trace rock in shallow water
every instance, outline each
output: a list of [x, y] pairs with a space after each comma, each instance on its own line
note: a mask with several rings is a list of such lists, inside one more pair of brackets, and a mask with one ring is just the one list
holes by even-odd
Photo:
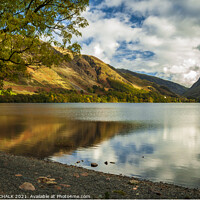
[[97, 167], [99, 165], [96, 163], [91, 163], [91, 167]]

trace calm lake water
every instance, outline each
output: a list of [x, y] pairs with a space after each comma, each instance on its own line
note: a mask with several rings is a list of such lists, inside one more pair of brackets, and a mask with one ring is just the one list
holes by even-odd
[[[91, 169], [90, 162], [96, 162], [99, 166], [95, 170], [117, 174], [132, 176], [159, 182], [160, 181], [196, 188], [200, 186], [200, 104], [94, 104], [83, 104], [0, 104], [0, 150], [14, 154], [34, 157], [42, 159], [50, 159], [62, 163], [80, 166]], [[103, 163], [108, 161], [108, 166]], [[81, 161], [78, 165], [76, 161]], [[109, 163], [110, 162], [115, 162], [115, 164]]]

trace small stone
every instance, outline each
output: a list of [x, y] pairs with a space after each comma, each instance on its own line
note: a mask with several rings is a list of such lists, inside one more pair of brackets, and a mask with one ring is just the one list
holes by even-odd
[[56, 185], [58, 183], [54, 181], [47, 181], [46, 184], [49, 185]]
[[55, 188], [55, 189], [60, 190], [61, 190], [61, 187], [56, 185]]
[[161, 195], [161, 193], [157, 191], [156, 193], [157, 195]]
[[15, 174], [16, 177], [21, 177], [23, 175], [19, 174]]
[[78, 164], [81, 162], [79, 161], [75, 162]]
[[106, 162], [104, 162], [105, 165], [109, 165], [108, 164], [107, 160]]
[[80, 177], [78, 173], [74, 173], [74, 175], [77, 179], [78, 178]]
[[91, 167], [97, 167], [99, 165], [96, 163], [91, 163]]
[[85, 172], [80, 175], [85, 177], [89, 175], [87, 174], [89, 173]]
[[23, 184], [18, 187], [22, 190], [36, 191], [35, 190], [35, 188], [32, 184], [28, 182], [24, 182]]
[[55, 181], [55, 179], [53, 178], [49, 178], [48, 181]]
[[111, 164], [115, 164], [115, 162], [110, 162]]
[[62, 186], [67, 188], [72, 186], [65, 184], [64, 184], [59, 184]]
[[161, 196], [160, 195], [162, 194], [158, 191], [153, 189], [150, 190], [157, 195]]
[[129, 184], [134, 185], [138, 184], [140, 182], [136, 180], [131, 180], [130, 179]]
[[[57, 184], [58, 183], [54, 182], [56, 180], [54, 178], [40, 177], [36, 180], [38, 180], [38, 183], [43, 183], [50, 184], [54, 184], [51, 182], [53, 182]], [[50, 177], [50, 176], [49, 175], [49, 177]]]
[[48, 180], [48, 178], [46, 177], [40, 177], [37, 179], [39, 183], [46, 183]]

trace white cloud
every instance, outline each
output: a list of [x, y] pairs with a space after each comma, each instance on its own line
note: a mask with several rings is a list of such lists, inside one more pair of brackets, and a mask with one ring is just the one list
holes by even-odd
[[[140, 0], [142, 1], [134, 0], [117, 0], [113, 1], [105, 0], [102, 3], [87, 10], [83, 15], [88, 19], [90, 26], [87, 28], [82, 30], [83, 36], [79, 41], [83, 44], [82, 46], [84, 54], [91, 54], [116, 67], [123, 67], [135, 71], [142, 71], [154, 73], [156, 72], [161, 75], [167, 78], [170, 77], [174, 81], [190, 87], [200, 76], [200, 51], [196, 48], [200, 43], [200, 27], [199, 23], [200, 13], [200, 0], [183, 0], [179, 1], [167, 0]], [[135, 17], [144, 17], [143, 23], [137, 24], [137, 19], [131, 18], [134, 14]], [[140, 52], [148, 52], [154, 52], [154, 56], [146, 58], [145, 53], [137, 53]], [[120, 5], [124, 9], [117, 9]], [[113, 12], [109, 11], [113, 8]], [[91, 42], [84, 42], [89, 40]]]
[[150, 16], [144, 21], [143, 28], [148, 30], [148, 34], [151, 34], [156, 35], [163, 38], [164, 36], [165, 38], [173, 36], [173, 33], [174, 35], [176, 31], [176, 27], [165, 18], [162, 18], [154, 16]]
[[[95, 12], [90, 12], [90, 11], [86, 13], [86, 18], [88, 19], [90, 26], [82, 31], [83, 36], [80, 40], [80, 42], [84, 42], [86, 40], [92, 37], [92, 41], [88, 44], [83, 43], [82, 49], [83, 49], [82, 53], [87, 54], [91, 54], [103, 60], [109, 64], [112, 59], [112, 57], [116, 52], [119, 46], [119, 43], [123, 41], [129, 42], [134, 40], [136, 37], [139, 30], [137, 28], [133, 29], [129, 25], [124, 23], [117, 18], [104, 18], [102, 14], [99, 14], [99, 11]], [[95, 18], [96, 20], [93, 19]]]
[[101, 7], [107, 6], [108, 7], [116, 7], [120, 6], [123, 2], [123, 0], [116, 0], [112, 1], [110, 0], [106, 0], [102, 2]]

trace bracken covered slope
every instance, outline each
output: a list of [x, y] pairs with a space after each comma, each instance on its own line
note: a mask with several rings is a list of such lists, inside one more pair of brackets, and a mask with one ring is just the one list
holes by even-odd
[[[11, 87], [14, 92], [24, 94], [32, 94], [42, 89], [43, 90], [48, 91], [55, 88], [60, 88], [70, 90], [75, 90], [90, 93], [89, 89], [94, 87], [104, 88], [106, 91], [113, 88], [109, 81], [114, 80], [120, 82], [136, 89], [148, 91], [154, 91], [160, 94], [168, 96], [176, 96], [181, 94], [185, 92], [186, 88], [183, 86], [167, 81], [154, 77], [148, 78], [144, 78], [145, 75], [136, 74], [136, 73], [125, 70], [118, 70], [111, 66], [103, 62], [94, 56], [82, 55], [74, 57], [71, 61], [64, 60], [59, 66], [52, 66], [51, 68], [44, 66], [33, 66], [27, 69], [29, 74], [30, 74], [30, 78], [22, 78], [17, 82], [11, 82], [5, 81], [4, 85], [5, 89]], [[61, 56], [65, 53], [56, 48], [57, 53]]]

